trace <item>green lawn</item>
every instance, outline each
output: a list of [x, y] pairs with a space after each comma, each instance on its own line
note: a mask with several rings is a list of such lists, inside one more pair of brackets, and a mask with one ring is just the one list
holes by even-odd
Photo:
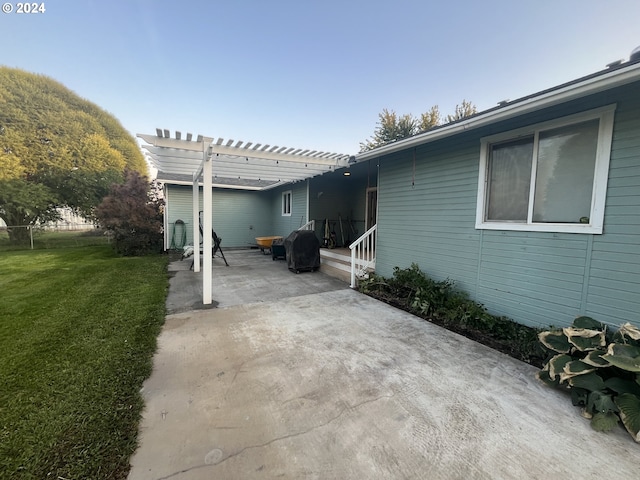
[[0, 479], [125, 479], [129, 469], [129, 458], [136, 446], [137, 429], [143, 406], [139, 388], [151, 372], [152, 358], [165, 313], [165, 298], [168, 286], [167, 260], [165, 256], [130, 258], [116, 257], [108, 245], [44, 250], [0, 251]]

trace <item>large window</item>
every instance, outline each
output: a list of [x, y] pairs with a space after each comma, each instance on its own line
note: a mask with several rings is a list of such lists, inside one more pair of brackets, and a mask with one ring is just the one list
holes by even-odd
[[518, 130], [482, 139], [476, 228], [487, 229], [587, 233], [602, 233], [607, 182], [615, 105]]
[[286, 191], [282, 193], [282, 216], [289, 216], [291, 215], [292, 207], [292, 192], [290, 191]]

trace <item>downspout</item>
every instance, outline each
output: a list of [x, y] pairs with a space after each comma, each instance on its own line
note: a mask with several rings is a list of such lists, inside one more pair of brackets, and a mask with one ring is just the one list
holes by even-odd
[[165, 204], [163, 215], [164, 240], [164, 249], [166, 252], [169, 248], [169, 241], [168, 237], [169, 225], [169, 204], [170, 206], [169, 197], [169, 189], [166, 183], [163, 186], [163, 195], [165, 199]]
[[200, 198], [199, 190], [199, 184], [200, 168], [197, 171], [193, 173], [192, 196], [192, 224], [193, 244], [194, 250], [193, 255], [194, 259], [193, 266], [193, 271], [197, 273], [200, 271], [200, 250], [199, 246], [200, 240], [199, 241], [200, 236], [198, 227], [199, 223], [199, 196]]
[[306, 202], [305, 223], [307, 223], [311, 220], [309, 218], [310, 212], [310, 179], [307, 179], [306, 200]]

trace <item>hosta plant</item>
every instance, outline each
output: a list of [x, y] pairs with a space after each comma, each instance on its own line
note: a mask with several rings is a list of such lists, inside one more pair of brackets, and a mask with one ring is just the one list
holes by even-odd
[[570, 390], [573, 404], [582, 407], [583, 416], [591, 420], [591, 426], [598, 431], [609, 431], [616, 427], [620, 419], [636, 442], [640, 442], [640, 329], [628, 323], [624, 324], [614, 333], [610, 332], [605, 325], [589, 317], [576, 318], [571, 327], [546, 331], [539, 333], [539, 339], [543, 346], [551, 352], [551, 357], [537, 376], [540, 380], [549, 385]]

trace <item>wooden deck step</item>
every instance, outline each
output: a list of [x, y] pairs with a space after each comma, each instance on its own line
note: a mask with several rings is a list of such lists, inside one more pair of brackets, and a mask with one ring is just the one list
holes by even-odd
[[321, 248], [320, 251], [320, 255], [321, 265], [320, 270], [328, 275], [341, 280], [347, 283], [350, 283], [351, 259], [351, 254], [348, 248], [333, 249]]

